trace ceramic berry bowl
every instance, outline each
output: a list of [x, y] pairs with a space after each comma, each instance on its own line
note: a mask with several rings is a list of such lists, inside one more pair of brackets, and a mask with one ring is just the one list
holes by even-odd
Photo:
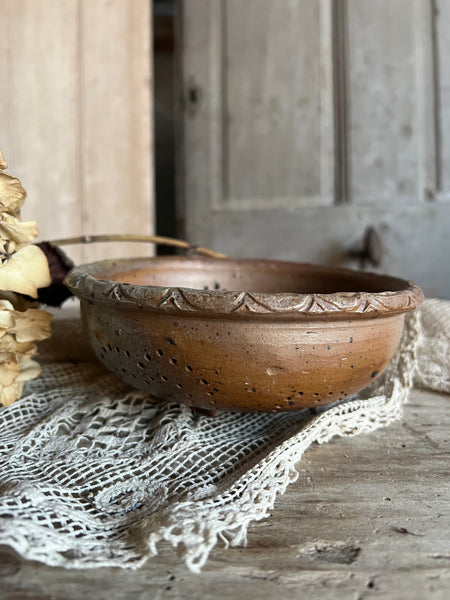
[[131, 385], [153, 395], [203, 409], [274, 412], [295, 410], [325, 405], [350, 396], [372, 383], [387, 367], [398, 347], [406, 313], [416, 308], [423, 300], [423, 292], [413, 283], [388, 276], [320, 266], [271, 260], [165, 256], [152, 258], [109, 260], [76, 267], [67, 277], [66, 285], [81, 301], [82, 318], [94, 352], [105, 366]]

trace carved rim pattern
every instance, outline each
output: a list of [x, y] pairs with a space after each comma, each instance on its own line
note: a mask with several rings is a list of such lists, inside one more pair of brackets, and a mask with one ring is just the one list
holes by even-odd
[[[70, 272], [64, 282], [74, 295], [93, 304], [125, 309], [130, 308], [145, 311], [156, 311], [176, 313], [182, 312], [194, 315], [245, 315], [328, 316], [336, 318], [359, 318], [402, 313], [413, 310], [421, 304], [424, 298], [422, 291], [415, 283], [391, 277], [374, 274], [364, 274], [370, 276], [387, 278], [395, 284], [404, 286], [402, 290], [377, 292], [348, 292], [299, 294], [291, 293], [267, 293], [235, 291], [206, 290], [178, 287], [166, 287], [121, 283], [94, 277], [90, 274], [106, 272], [112, 261], [102, 261], [77, 267]], [[346, 269], [334, 269], [336, 273], [353, 273]], [[122, 264], [126, 261], [113, 261]]]

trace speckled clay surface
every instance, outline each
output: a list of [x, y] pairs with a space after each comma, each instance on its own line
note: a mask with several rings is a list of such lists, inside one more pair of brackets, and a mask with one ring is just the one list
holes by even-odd
[[82, 318], [94, 352], [105, 366], [129, 383], [156, 396], [207, 409], [274, 412], [323, 405], [348, 397], [370, 384], [388, 365], [398, 346], [406, 312], [418, 306], [423, 298], [420, 289], [412, 283], [391, 277], [303, 264], [260, 260], [159, 257], [99, 262], [75, 268], [68, 276], [66, 284], [81, 300]]

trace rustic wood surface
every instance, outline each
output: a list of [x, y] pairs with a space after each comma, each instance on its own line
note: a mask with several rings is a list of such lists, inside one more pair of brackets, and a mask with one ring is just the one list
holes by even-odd
[[247, 548], [230, 548], [216, 547], [201, 575], [191, 575], [170, 545], [162, 544], [158, 555], [136, 572], [114, 569], [71, 571], [23, 561], [6, 548], [0, 551], [0, 597], [4, 600], [48, 600], [94, 598], [99, 600], [159, 598], [197, 599], [278, 598], [285, 600], [307, 598], [359, 600], [384, 598], [416, 600], [447, 600], [450, 590], [450, 542], [449, 427], [450, 423], [449, 396], [415, 391], [406, 407], [403, 421], [370, 434], [335, 440], [327, 444], [310, 448], [299, 465], [300, 477], [277, 502], [271, 517], [252, 525], [248, 532]]

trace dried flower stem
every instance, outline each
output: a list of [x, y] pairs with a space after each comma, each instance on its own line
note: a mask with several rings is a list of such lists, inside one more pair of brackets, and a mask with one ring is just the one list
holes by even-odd
[[192, 251], [196, 253], [215, 258], [226, 258], [226, 255], [203, 247], [194, 245], [182, 240], [160, 236], [151, 236], [127, 234], [113, 234], [109, 235], [96, 235], [82, 236], [70, 238], [65, 238], [49, 241], [53, 245], [58, 246], [78, 244], [87, 244], [101, 242], [140, 242], [153, 243], [159, 245], [166, 245]]

